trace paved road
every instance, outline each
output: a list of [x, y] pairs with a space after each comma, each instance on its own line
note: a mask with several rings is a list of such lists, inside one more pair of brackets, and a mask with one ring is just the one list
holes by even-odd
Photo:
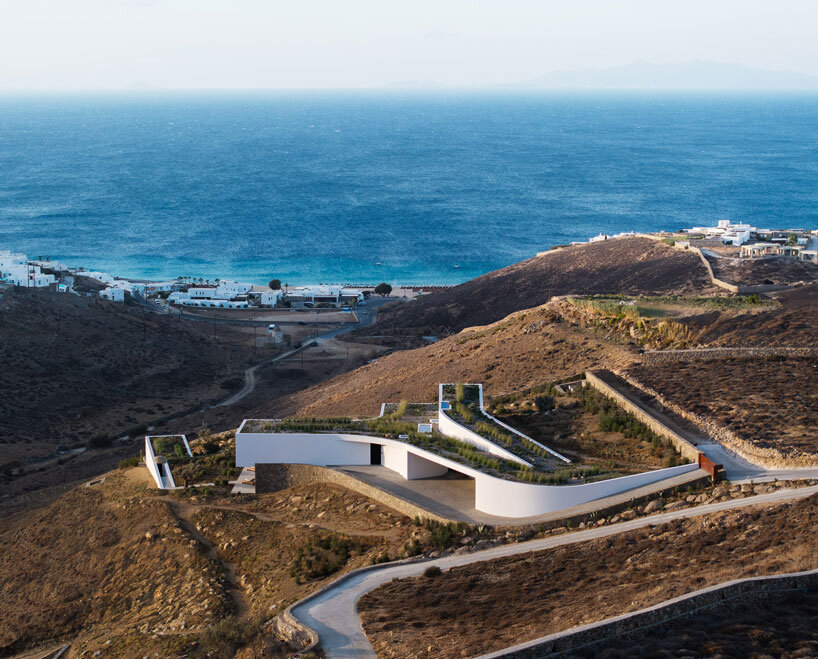
[[328, 658], [363, 657], [375, 657], [374, 650], [364, 634], [357, 612], [357, 600], [367, 592], [392, 579], [419, 575], [432, 564], [445, 570], [457, 566], [592, 540], [670, 521], [759, 504], [799, 499], [818, 493], [818, 485], [794, 490], [780, 490], [773, 493], [701, 506], [650, 516], [616, 524], [522, 543], [509, 544], [475, 553], [447, 556], [436, 560], [394, 566], [355, 575], [328, 589], [316, 597], [294, 607], [291, 613], [318, 633], [322, 648]]
[[[244, 374], [244, 384], [241, 390], [230, 396], [223, 401], [211, 407], [216, 407], [233, 405], [241, 400], [254, 391], [255, 387], [255, 373], [260, 367], [284, 360], [310, 347], [314, 344], [319, 347], [341, 334], [351, 331], [370, 324], [379, 306], [389, 299], [376, 301], [371, 310], [366, 310], [358, 313], [359, 323], [327, 331], [316, 336], [303, 338], [301, 342], [303, 347], [288, 351], [269, 360], [245, 369]], [[228, 324], [249, 324], [255, 321], [236, 321], [216, 319], [216, 322]], [[195, 317], [200, 320], [208, 320], [199, 317]], [[186, 318], [193, 318], [189, 316], [182, 316]], [[267, 325], [266, 321], [261, 324]]]

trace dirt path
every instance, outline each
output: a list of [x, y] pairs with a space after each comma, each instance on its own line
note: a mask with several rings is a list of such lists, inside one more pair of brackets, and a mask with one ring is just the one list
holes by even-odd
[[192, 515], [201, 507], [183, 504], [183, 502], [165, 501], [170, 511], [178, 520], [183, 529], [207, 549], [206, 555], [221, 566], [226, 578], [228, 592], [234, 604], [237, 618], [245, 618], [250, 613], [250, 606], [240, 585], [233, 565], [222, 560], [218, 555], [215, 545], [205, 536], [199, 532], [192, 520]]
[[457, 566], [567, 545], [605, 537], [674, 520], [687, 518], [760, 504], [775, 503], [807, 497], [818, 492], [818, 485], [795, 490], [780, 490], [773, 493], [664, 513], [607, 526], [515, 544], [511, 544], [469, 554], [447, 556], [436, 560], [394, 565], [378, 569], [354, 573], [347, 577], [342, 577], [315, 597], [302, 600], [291, 609], [294, 616], [317, 632], [326, 657], [375, 657], [374, 651], [363, 631], [357, 612], [357, 601], [361, 596], [391, 579], [416, 576], [432, 565], [447, 569]]

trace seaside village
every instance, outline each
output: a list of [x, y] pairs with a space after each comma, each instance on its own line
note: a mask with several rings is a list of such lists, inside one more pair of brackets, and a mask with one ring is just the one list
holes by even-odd
[[[128, 295], [161, 299], [176, 307], [239, 309], [282, 307], [296, 309], [350, 309], [365, 302], [373, 287], [330, 284], [291, 286], [272, 280], [275, 288], [223, 279], [207, 280], [191, 277], [182, 277], [162, 282], [124, 279], [102, 272], [73, 267], [45, 258], [30, 259], [24, 254], [0, 249], [0, 290], [5, 287], [49, 288], [61, 293], [96, 296], [116, 302], [124, 302]], [[653, 238], [660, 237], [680, 247], [696, 244], [714, 257], [745, 259], [775, 258], [782, 257], [818, 263], [818, 230], [796, 229], [763, 229], [725, 219], [718, 221], [716, 226], [699, 226], [672, 233], [649, 234]], [[602, 233], [589, 239], [589, 243], [648, 234], [628, 232], [611, 235]]]
[[284, 286], [275, 288], [228, 280], [206, 281], [200, 278], [184, 277], [162, 282], [149, 282], [115, 277], [107, 273], [71, 267], [46, 258], [30, 259], [24, 254], [0, 249], [0, 287], [48, 288], [61, 293], [81, 295], [93, 295], [116, 302], [123, 302], [129, 294], [140, 298], [155, 297], [179, 307], [238, 309], [282, 307], [297, 309], [313, 309], [330, 308], [351, 309], [364, 302], [370, 291], [365, 288], [354, 288], [341, 285]]

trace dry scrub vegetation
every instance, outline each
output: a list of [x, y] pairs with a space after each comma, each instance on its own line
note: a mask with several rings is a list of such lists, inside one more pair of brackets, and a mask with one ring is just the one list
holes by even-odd
[[711, 608], [696, 615], [669, 622], [651, 630], [639, 640], [614, 640], [607, 642], [604, 649], [598, 648], [574, 651], [575, 656], [590, 659], [622, 659], [639, 656], [656, 657], [678, 657], [699, 658], [720, 656], [726, 659], [744, 659], [748, 657], [801, 657], [805, 659], [818, 656], [818, 593], [795, 592], [782, 597], [771, 594], [766, 601], [753, 600], [736, 608]]
[[[48, 507], [3, 520], [0, 529], [0, 652], [3, 656], [58, 640], [71, 641], [73, 654], [101, 649], [106, 656], [139, 657], [156, 652], [160, 656], [231, 656], [241, 646], [246, 656], [275, 656], [285, 650], [270, 634], [259, 634], [260, 625], [285, 606], [347, 570], [404, 555], [410, 539], [421, 534], [408, 518], [341, 487], [313, 484], [258, 497], [162, 495], [153, 489], [146, 469], [138, 468], [112, 471], [101, 484], [73, 489]], [[351, 550], [346, 557], [331, 552], [345, 542]]]
[[805, 453], [818, 461], [818, 388], [815, 383], [818, 375], [818, 362], [812, 359], [773, 357], [635, 365], [628, 372], [635, 379], [658, 392], [669, 401], [688, 411], [712, 420], [758, 449], [772, 449], [791, 459]]
[[649, 527], [579, 544], [454, 568], [436, 577], [420, 577], [395, 580], [365, 595], [358, 603], [364, 629], [381, 657], [449, 657], [474, 656], [579, 625], [642, 608], [697, 589], [738, 578], [818, 568], [818, 496], [794, 503], [716, 514]]

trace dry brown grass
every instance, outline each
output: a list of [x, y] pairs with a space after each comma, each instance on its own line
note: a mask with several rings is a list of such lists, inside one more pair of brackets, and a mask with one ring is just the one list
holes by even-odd
[[815, 383], [818, 372], [818, 362], [811, 359], [748, 358], [641, 365], [636, 365], [629, 370], [629, 374], [683, 409], [713, 420], [759, 449], [773, 449], [786, 456], [805, 454], [813, 456], [818, 462], [818, 388]]
[[[278, 610], [343, 572], [370, 563], [374, 555], [402, 556], [405, 543], [416, 530], [406, 517], [345, 488], [320, 484], [303, 485], [273, 494], [244, 499], [218, 495], [190, 498], [157, 494], [144, 467], [108, 473], [102, 485], [75, 488], [44, 509], [3, 520], [0, 535], [0, 654], [41, 646], [54, 639], [71, 640], [73, 653], [101, 650], [117, 657], [141, 657], [149, 652], [164, 656], [194, 655], [207, 627], [239, 614], [242, 626], [256, 627]], [[297, 550], [331, 534], [362, 546], [335, 574], [316, 580], [296, 579], [290, 572]]]
[[434, 579], [420, 577], [393, 581], [363, 596], [358, 604], [365, 631], [381, 657], [453, 657], [478, 655], [571, 627], [642, 608], [697, 589], [741, 577], [818, 568], [818, 554], [813, 550], [818, 539], [818, 496], [795, 503], [711, 515], [628, 532], [606, 538], [530, 554], [457, 567]]
[[393, 353], [367, 365], [294, 395], [271, 402], [254, 411], [254, 416], [275, 416], [300, 410], [302, 415], [376, 415], [382, 402], [436, 400], [438, 384], [442, 382], [482, 382], [487, 395], [500, 395], [576, 374], [602, 363], [623, 367], [633, 362], [636, 357], [631, 349], [563, 323], [560, 316], [545, 305], [534, 309], [516, 313], [501, 321], [488, 326], [468, 329], [426, 347]]

